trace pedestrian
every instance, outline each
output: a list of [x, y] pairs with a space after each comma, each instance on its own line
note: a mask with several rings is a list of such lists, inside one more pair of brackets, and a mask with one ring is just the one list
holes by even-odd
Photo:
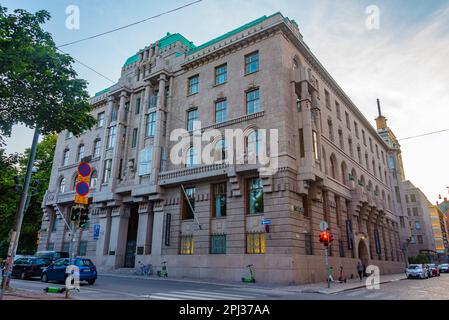
[[360, 261], [359, 261], [356, 268], [357, 268], [357, 272], [359, 276], [360, 280], [361, 283], [363, 278], [364, 267]]
[[343, 266], [340, 266], [340, 269], [339, 282], [342, 283], [344, 282], [345, 284], [347, 280], [345, 276], [344, 278], [343, 271]]

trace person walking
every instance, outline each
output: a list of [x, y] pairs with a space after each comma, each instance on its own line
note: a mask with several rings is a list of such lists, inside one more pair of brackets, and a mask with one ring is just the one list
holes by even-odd
[[357, 272], [359, 276], [360, 280], [360, 282], [362, 282], [363, 276], [364, 267], [363, 266], [361, 262], [359, 261], [356, 268], [357, 268]]

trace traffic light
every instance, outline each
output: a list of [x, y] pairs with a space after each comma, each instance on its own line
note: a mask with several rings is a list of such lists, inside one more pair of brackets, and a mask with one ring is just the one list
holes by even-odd
[[330, 241], [330, 235], [328, 231], [322, 231], [319, 238], [321, 243], [322, 243], [326, 246], [328, 246]]
[[80, 217], [81, 209], [82, 208], [76, 207], [72, 207], [71, 214], [71, 221], [74, 222], [78, 221], [79, 217]]
[[83, 229], [87, 229], [88, 228], [89, 218], [88, 213], [88, 209], [86, 208], [81, 208], [80, 217], [79, 228]]
[[329, 243], [332, 243], [334, 239], [334, 235], [332, 234], [330, 234], [329, 237]]

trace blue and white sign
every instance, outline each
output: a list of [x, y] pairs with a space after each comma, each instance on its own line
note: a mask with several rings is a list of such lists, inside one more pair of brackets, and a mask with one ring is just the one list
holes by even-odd
[[96, 224], [95, 223], [94, 228], [93, 240], [99, 240], [100, 230], [100, 225], [98, 224]]
[[261, 222], [262, 225], [271, 225], [272, 223], [272, 221], [267, 219], [263, 219]]

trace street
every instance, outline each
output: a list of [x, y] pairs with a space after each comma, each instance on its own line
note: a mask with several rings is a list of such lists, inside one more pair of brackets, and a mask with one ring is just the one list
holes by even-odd
[[[364, 288], [344, 291], [332, 294], [308, 293], [293, 292], [285, 290], [285, 287], [269, 287], [246, 285], [213, 284], [188, 281], [149, 279], [142, 280], [130, 277], [106, 276], [99, 276], [95, 285], [91, 286], [82, 283], [80, 292], [74, 294], [74, 299], [89, 300], [285, 300], [407, 300], [426, 300], [449, 299], [449, 293], [447, 289], [449, 285], [449, 274], [442, 274], [441, 276], [424, 280], [404, 280], [381, 284], [379, 290], [371, 290]], [[62, 287], [62, 284], [47, 284], [37, 280], [19, 280], [13, 279], [12, 284], [13, 288], [41, 293], [46, 286]]]

